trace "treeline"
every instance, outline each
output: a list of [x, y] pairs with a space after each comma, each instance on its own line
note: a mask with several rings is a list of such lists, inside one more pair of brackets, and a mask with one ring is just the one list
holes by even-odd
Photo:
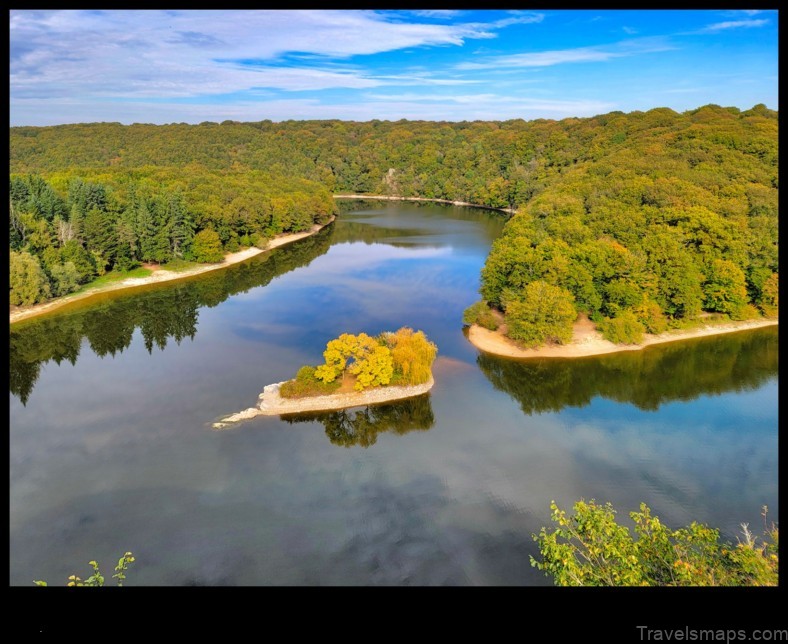
[[138, 328], [149, 353], [156, 347], [162, 350], [172, 341], [177, 343], [196, 334], [200, 308], [216, 306], [231, 296], [268, 283], [275, 277], [309, 264], [317, 257], [327, 252], [332, 243], [334, 227], [328, 226], [317, 233], [251, 261], [232, 265], [223, 270], [167, 284], [155, 284], [130, 292], [112, 294], [101, 301], [88, 307], [76, 303], [68, 306], [58, 316], [43, 316], [21, 321], [10, 328], [9, 349], [9, 391], [26, 404], [42, 369], [50, 360], [58, 364], [65, 359], [74, 365], [85, 345], [99, 357], [122, 352], [131, 345], [134, 333]]
[[[596, 118], [616, 130], [617, 147], [588, 154], [573, 161], [508, 222], [501, 237], [494, 244], [482, 272], [481, 294], [487, 304], [503, 313], [508, 335], [528, 346], [568, 341], [577, 312], [587, 312], [609, 340], [619, 343], [638, 343], [644, 332], [659, 333], [705, 311], [722, 313], [736, 320], [778, 313], [778, 178], [776, 113], [757, 107], [745, 112], [708, 106], [681, 116], [662, 109], [639, 116], [613, 114]], [[496, 327], [495, 317], [478, 305], [468, 313], [486, 326]]]
[[[680, 114], [666, 108], [628, 113], [617, 112], [581, 119], [457, 123], [416, 121], [305, 121], [152, 125], [110, 123], [10, 128], [11, 172], [42, 174], [62, 196], [69, 186], [61, 177], [149, 177], [170, 188], [178, 186], [197, 227], [219, 227], [223, 219], [246, 221], [244, 213], [261, 205], [254, 192], [244, 209], [226, 197], [225, 183], [259, 177], [262, 193], [303, 182], [303, 193], [322, 197], [334, 191], [450, 199], [497, 207], [520, 208], [491, 253], [483, 274], [482, 297], [509, 316], [508, 324], [528, 342], [566, 327], [566, 314], [540, 330], [540, 310], [587, 311], [613, 337], [627, 341], [641, 330], [653, 331], [707, 309], [736, 317], [777, 313], [778, 167], [777, 113], [760, 104], [746, 111], [709, 105]], [[230, 230], [242, 235], [240, 222], [219, 230], [223, 244], [232, 244]]]
[[31, 304], [69, 293], [111, 270], [127, 271], [144, 262], [163, 264], [180, 259], [199, 262], [220, 262], [225, 253], [256, 245], [262, 247], [278, 233], [306, 231], [315, 223], [324, 223], [337, 208], [330, 193], [317, 183], [297, 178], [283, 179], [259, 172], [208, 172], [193, 166], [184, 169], [147, 167], [133, 171], [104, 171], [70, 170], [50, 173], [45, 178], [37, 174], [12, 174], [10, 178], [10, 214], [9, 227], [11, 304]]

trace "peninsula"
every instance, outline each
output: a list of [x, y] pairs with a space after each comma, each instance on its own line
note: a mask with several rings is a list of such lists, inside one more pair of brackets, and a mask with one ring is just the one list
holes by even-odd
[[434, 384], [431, 368], [437, 354], [437, 346], [429, 340], [423, 332], [403, 327], [395, 332], [385, 332], [376, 337], [361, 333], [357, 335], [343, 334], [327, 343], [324, 353], [325, 363], [318, 366], [305, 365], [300, 368], [295, 378], [266, 386], [260, 395], [258, 405], [227, 416], [212, 424], [213, 428], [222, 428], [232, 423], [262, 415], [266, 416], [318, 411], [328, 411], [402, 400], [427, 393]]
[[651, 345], [759, 328], [778, 324], [778, 319], [760, 319], [711, 323], [692, 329], [680, 329], [668, 331], [658, 334], [644, 334], [642, 341], [636, 344], [617, 344], [605, 339], [592, 322], [582, 314], [572, 327], [572, 335], [570, 341], [564, 344], [549, 344], [535, 348], [523, 348], [500, 332], [487, 329], [477, 324], [470, 324], [468, 331], [468, 340], [481, 351], [494, 355], [515, 358], [573, 358], [600, 355], [618, 352], [640, 350]]

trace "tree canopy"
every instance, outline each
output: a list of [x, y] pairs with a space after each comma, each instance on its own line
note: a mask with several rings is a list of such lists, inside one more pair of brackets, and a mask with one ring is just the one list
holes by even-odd
[[346, 333], [328, 342], [323, 355], [325, 363], [316, 367], [306, 365], [300, 368], [296, 378], [282, 385], [279, 392], [285, 397], [298, 397], [331, 393], [338, 388], [341, 381], [352, 385], [356, 391], [388, 385], [414, 385], [428, 382], [431, 377], [431, 367], [437, 355], [437, 346], [428, 340], [424, 332], [403, 327], [395, 332], [385, 332], [374, 338], [364, 333], [356, 335]]
[[[10, 129], [10, 249], [37, 255], [53, 287], [50, 267], [70, 261], [62, 256], [63, 245], [74, 239], [87, 253], [93, 273], [132, 266], [135, 262], [190, 257], [196, 232], [213, 229], [219, 236], [223, 253], [260, 242], [279, 232], [304, 230], [335, 212], [331, 193], [348, 192], [447, 199], [517, 209], [490, 254], [481, 276], [482, 299], [503, 312], [520, 307], [527, 285], [537, 280], [569, 291], [575, 308], [600, 321], [632, 313], [645, 328], [693, 317], [705, 309], [738, 318], [777, 313], [778, 263], [778, 114], [760, 105], [745, 111], [708, 104], [681, 114], [666, 108], [561, 120], [445, 122], [409, 121], [271, 121], [160, 125], [100, 123]], [[82, 280], [93, 278], [74, 261]]]

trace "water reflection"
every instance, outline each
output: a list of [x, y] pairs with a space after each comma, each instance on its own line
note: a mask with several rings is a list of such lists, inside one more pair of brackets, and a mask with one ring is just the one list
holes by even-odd
[[317, 421], [324, 425], [326, 434], [332, 444], [347, 447], [358, 446], [366, 448], [376, 443], [379, 434], [389, 431], [401, 436], [412, 431], [426, 431], [433, 427], [435, 421], [429, 393], [423, 395], [389, 404], [369, 406], [357, 411], [343, 410], [327, 413], [323, 412], [281, 416], [281, 419], [291, 424]]
[[42, 365], [51, 360], [59, 364], [63, 359], [75, 364], [79, 355], [83, 339], [87, 339], [90, 348], [98, 357], [122, 352], [130, 346], [135, 329], [139, 328], [148, 352], [152, 352], [154, 345], [162, 351], [170, 340], [180, 343], [185, 338], [193, 339], [198, 328], [199, 308], [216, 306], [231, 296], [268, 283], [274, 278], [309, 264], [316, 258], [326, 253], [332, 244], [333, 225], [329, 225], [317, 234], [240, 264], [174, 283], [155, 285], [126, 292], [106, 294], [86, 305], [81, 303], [52, 315], [21, 322], [10, 329], [10, 391], [26, 404], [38, 378]]
[[511, 395], [526, 414], [559, 411], [565, 407], [584, 407], [598, 396], [619, 402], [632, 404], [640, 409], [652, 411], [669, 401], [689, 401], [704, 395], [756, 389], [778, 374], [778, 334], [776, 326], [762, 329], [653, 346], [644, 350], [569, 360], [551, 359], [516, 361], [480, 354], [476, 362], [494, 387]]

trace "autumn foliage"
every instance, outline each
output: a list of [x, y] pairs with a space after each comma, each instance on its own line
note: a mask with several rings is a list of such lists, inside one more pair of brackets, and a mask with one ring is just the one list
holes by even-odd
[[431, 366], [437, 354], [437, 346], [428, 340], [424, 332], [403, 327], [395, 332], [385, 332], [376, 338], [363, 333], [356, 335], [344, 334], [328, 342], [323, 355], [325, 363], [316, 367], [308, 366], [301, 367], [296, 378], [282, 385], [280, 392], [283, 397], [299, 397], [311, 395], [320, 395], [336, 391], [340, 382], [347, 378], [353, 383], [353, 387], [357, 392], [372, 387], [391, 385], [414, 385], [428, 382], [431, 376]]

